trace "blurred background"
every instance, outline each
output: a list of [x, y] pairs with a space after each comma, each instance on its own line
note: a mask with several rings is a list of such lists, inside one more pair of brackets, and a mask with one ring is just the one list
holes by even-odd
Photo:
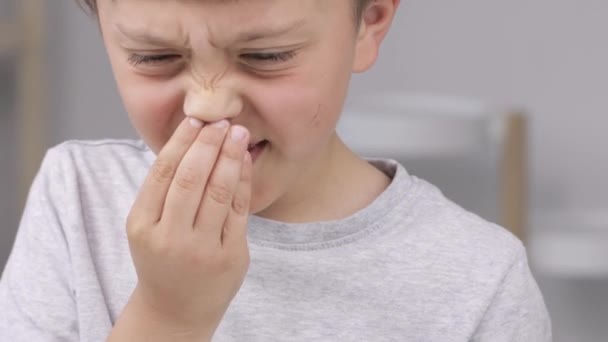
[[[498, 222], [517, 234], [526, 244], [532, 267], [552, 316], [555, 341], [608, 341], [608, 152], [608, 117], [607, 113], [608, 61], [608, 2], [599, 0], [521, 0], [499, 1], [477, 0], [406, 0], [402, 6], [376, 66], [371, 72], [355, 76], [338, 131], [361, 155], [390, 157], [401, 161], [411, 173], [436, 183], [450, 198], [487, 219]], [[135, 136], [117, 94], [105, 52], [95, 22], [82, 13], [72, 0], [49, 2], [45, 0], [0, 0], [0, 228], [0, 271], [9, 253], [29, 185], [47, 148], [68, 139], [127, 138]]]

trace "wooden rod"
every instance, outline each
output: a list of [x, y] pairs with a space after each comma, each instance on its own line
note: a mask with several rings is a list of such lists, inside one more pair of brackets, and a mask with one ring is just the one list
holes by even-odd
[[46, 24], [45, 11], [46, 0], [19, 0], [19, 15], [22, 27], [20, 31], [22, 35], [20, 41], [18, 83], [18, 130], [17, 140], [19, 155], [20, 177], [18, 198], [22, 206], [24, 204], [30, 184], [38, 169], [45, 150], [46, 140], [47, 93], [46, 88], [47, 81], [45, 69], [45, 62]]
[[517, 112], [507, 116], [505, 139], [503, 147], [499, 176], [500, 182], [500, 190], [499, 201], [501, 209], [500, 213], [501, 217], [501, 224], [512, 232], [525, 243], [525, 233], [527, 218], [527, 196], [528, 187], [527, 178], [527, 152], [526, 154], [527, 142], [526, 136], [527, 134], [526, 121], [522, 112]]

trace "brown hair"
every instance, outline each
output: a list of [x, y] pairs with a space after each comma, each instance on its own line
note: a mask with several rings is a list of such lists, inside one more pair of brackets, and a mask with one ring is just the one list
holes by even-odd
[[[368, 3], [372, 0], [354, 0], [354, 17], [358, 26], [363, 12]], [[84, 8], [90, 15], [97, 15], [97, 0], [77, 0], [80, 6]]]

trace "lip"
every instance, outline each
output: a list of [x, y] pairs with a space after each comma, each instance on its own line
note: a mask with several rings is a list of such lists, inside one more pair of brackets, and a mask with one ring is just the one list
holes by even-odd
[[252, 148], [260, 143], [264, 141], [264, 139], [253, 140], [253, 138], [250, 143], [249, 142], [247, 149], [248, 147], [248, 150]]
[[253, 143], [248, 145], [248, 152], [250, 153], [253, 164], [254, 163], [266, 149], [269, 144], [270, 143], [266, 140], [260, 140], [256, 143]]

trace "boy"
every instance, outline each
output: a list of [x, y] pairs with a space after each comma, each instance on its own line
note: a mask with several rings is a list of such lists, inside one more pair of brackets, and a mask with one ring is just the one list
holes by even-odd
[[247, 1], [225, 0], [92, 0], [86, 2], [97, 17], [121, 96], [131, 120], [143, 141], [68, 142], [50, 150], [33, 185], [18, 236], [0, 286], [0, 340], [173, 341], [550, 341], [550, 324], [541, 295], [529, 271], [524, 248], [512, 235], [451, 203], [433, 186], [407, 174], [403, 167], [390, 160], [362, 160], [351, 152], [334, 133], [351, 74], [371, 68], [400, 0], [251, 0]]

